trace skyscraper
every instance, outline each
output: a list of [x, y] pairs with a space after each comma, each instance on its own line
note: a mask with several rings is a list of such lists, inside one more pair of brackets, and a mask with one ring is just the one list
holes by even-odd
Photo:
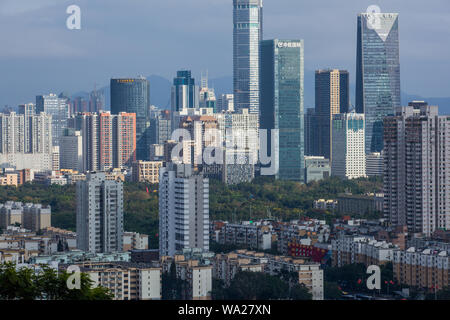
[[62, 135], [63, 131], [67, 126], [67, 120], [70, 116], [70, 110], [67, 98], [61, 98], [54, 94], [46, 95], [36, 96], [36, 113], [44, 112], [47, 114], [52, 116], [52, 142], [54, 146], [59, 146], [60, 141], [59, 140]]
[[[272, 156], [278, 163], [279, 170], [275, 177], [284, 180], [304, 181], [304, 101], [303, 97], [304, 87], [304, 45], [303, 40], [266, 40], [261, 42], [260, 109], [261, 113], [260, 128], [268, 130], [268, 136], [271, 137], [269, 130], [274, 129], [280, 131], [273, 147], [266, 149], [276, 152]], [[267, 145], [271, 146], [271, 141], [269, 137]]]
[[77, 206], [76, 207], [76, 216], [77, 248], [81, 250], [96, 253], [118, 252], [122, 251], [123, 223], [123, 186], [122, 182], [111, 180], [106, 180], [105, 173], [88, 173], [85, 181], [81, 181], [77, 182], [76, 191]]
[[332, 150], [332, 133], [331, 126], [332, 116], [335, 114], [344, 113], [348, 113], [350, 100], [349, 99], [349, 71], [333, 69], [329, 69], [327, 70], [317, 70], [315, 73], [315, 114], [317, 117], [318, 122], [315, 128], [316, 130], [312, 133], [317, 141], [317, 148], [318, 148], [316, 156], [323, 156], [327, 159], [331, 159]]
[[141, 78], [129, 79], [111, 79], [111, 113], [116, 115], [121, 112], [132, 113], [136, 113], [136, 156], [138, 160], [146, 160], [149, 156], [149, 140], [150, 114], [149, 110], [150, 106], [150, 86], [149, 81], [142, 77]]
[[195, 80], [192, 76], [190, 70], [180, 70], [182, 71], [177, 71], [177, 75], [174, 79], [171, 94], [171, 106], [172, 112], [180, 112], [186, 109], [195, 109], [199, 107], [199, 93], [198, 86], [195, 85]]
[[357, 54], [356, 77], [356, 113], [365, 113], [366, 129], [366, 153], [379, 152], [383, 149], [383, 116], [394, 115], [394, 108], [400, 106], [401, 102], [400, 87], [399, 33], [398, 14], [394, 13], [360, 13], [357, 20]]
[[259, 44], [262, 39], [263, 31], [263, 8], [262, 0], [233, 0], [233, 75], [234, 97], [235, 110], [248, 109], [250, 113], [259, 114]]
[[354, 179], [362, 177], [366, 177], [365, 139], [364, 120], [364, 114], [347, 113], [345, 114], [334, 114], [332, 120], [332, 148], [331, 175], [349, 179]]
[[429, 106], [423, 102], [415, 102], [406, 107], [398, 107], [395, 116], [385, 117], [384, 122], [384, 215], [395, 226], [407, 226], [410, 233], [422, 233], [428, 237], [438, 229], [450, 230], [450, 116], [438, 116], [438, 106]]
[[160, 168], [159, 187], [159, 250], [160, 256], [173, 256], [176, 252], [180, 252], [184, 249], [197, 248], [209, 251], [209, 180], [201, 174], [194, 174], [191, 165], [187, 164], [177, 164], [169, 163], [166, 167]]

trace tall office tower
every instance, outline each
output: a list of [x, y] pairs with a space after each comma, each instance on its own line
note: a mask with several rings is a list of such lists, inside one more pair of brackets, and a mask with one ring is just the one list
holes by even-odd
[[195, 79], [191, 75], [191, 70], [182, 70], [177, 72], [177, 76], [174, 78], [171, 93], [171, 112], [181, 112], [185, 109], [197, 109], [199, 106], [199, 93], [198, 86], [195, 85]]
[[345, 114], [337, 114], [333, 115], [332, 124], [332, 148], [331, 175], [349, 179], [354, 179], [362, 177], [366, 177], [365, 139], [364, 114], [350, 113]]
[[136, 114], [136, 158], [139, 160], [147, 160], [149, 153], [149, 138], [150, 116], [149, 112], [150, 104], [150, 86], [149, 81], [142, 77], [138, 78], [132, 79], [111, 79], [111, 114], [116, 115], [123, 112]]
[[19, 105], [18, 110], [18, 114], [20, 115], [31, 116], [36, 114], [36, 105], [32, 103], [27, 104]]
[[191, 165], [168, 163], [167, 167], [160, 168], [159, 185], [159, 252], [160, 256], [172, 256], [177, 252], [191, 248], [199, 248], [209, 251], [209, 180], [201, 174], [193, 174]]
[[263, 33], [263, 7], [262, 0], [233, 0], [233, 78], [235, 110], [249, 109], [250, 114], [259, 114], [259, 80], [260, 74], [259, 69], [260, 65], [259, 58], [259, 46]]
[[217, 99], [217, 108], [216, 112], [226, 112], [228, 111], [233, 112], [234, 110], [234, 95], [232, 94], [221, 94]]
[[[276, 40], [266, 40], [261, 42], [260, 91], [260, 109], [261, 113], [260, 128], [268, 130], [275, 129], [279, 132], [274, 142], [275, 159], [278, 163], [279, 170], [275, 177], [282, 180], [304, 181], [304, 101], [303, 97], [304, 87], [304, 45], [303, 40]], [[271, 139], [268, 139], [268, 145], [271, 145]], [[268, 131], [268, 137], [272, 136]]]
[[0, 164], [3, 166], [14, 167], [18, 170], [27, 169], [32, 169], [37, 171], [52, 170], [52, 117], [44, 113], [29, 115], [19, 115], [12, 112], [9, 114], [0, 114]]
[[400, 80], [399, 37], [398, 14], [394, 13], [360, 13], [357, 19], [357, 54], [356, 77], [356, 113], [365, 113], [366, 129], [366, 153], [379, 152], [383, 149], [383, 117], [394, 114], [394, 108], [401, 105]]
[[76, 131], [75, 129], [71, 128], [66, 128], [63, 133], [63, 135], [60, 140], [61, 141], [60, 150], [60, 168], [72, 170], [80, 172], [84, 172], [83, 163], [83, 138], [80, 131]]
[[422, 102], [416, 102], [407, 107], [397, 107], [395, 116], [385, 117], [384, 122], [384, 215], [394, 225], [407, 226], [410, 233], [422, 233], [427, 236], [439, 229], [450, 230], [450, 117], [438, 115], [438, 106], [428, 106]]
[[123, 186], [122, 182], [111, 180], [106, 180], [105, 173], [88, 173], [85, 181], [81, 181], [77, 182], [76, 191], [76, 218], [77, 248], [81, 250], [96, 253], [105, 253], [118, 252], [122, 251], [123, 223]]
[[80, 113], [74, 116], [69, 122], [70, 127], [78, 131], [81, 131], [83, 151], [83, 169], [86, 171], [102, 171], [114, 168], [130, 167], [136, 159], [136, 117], [134, 113], [120, 113], [117, 115], [112, 115], [108, 112], [103, 112], [98, 114], [92, 113]]
[[151, 144], [164, 144], [166, 141], [171, 139], [172, 130], [171, 123], [171, 114], [169, 110], [158, 110], [158, 112], [154, 112], [151, 119], [151, 127], [150, 125], [151, 131], [150, 140]]
[[316, 116], [314, 108], [307, 108], [305, 115], [305, 127], [304, 131], [305, 139], [305, 156], [313, 156], [319, 154], [319, 138], [317, 133], [318, 131], [318, 116]]
[[59, 146], [59, 140], [62, 135], [63, 131], [67, 126], [67, 120], [70, 116], [70, 113], [68, 101], [66, 98], [60, 98], [54, 94], [48, 94], [50, 95], [36, 96], [36, 112], [39, 113], [44, 112], [47, 114], [52, 116], [52, 142], [54, 146]]
[[331, 160], [332, 148], [332, 133], [331, 126], [332, 116], [335, 114], [348, 113], [350, 101], [349, 96], [349, 71], [333, 69], [329, 69], [327, 70], [317, 70], [315, 73], [315, 114], [317, 117], [318, 122], [316, 126], [316, 130], [313, 135], [317, 141], [317, 145], [318, 151], [315, 155], [324, 157]]

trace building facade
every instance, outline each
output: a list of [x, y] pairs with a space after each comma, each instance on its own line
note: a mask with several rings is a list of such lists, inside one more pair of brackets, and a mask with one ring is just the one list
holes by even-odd
[[[303, 96], [304, 90], [304, 45], [303, 40], [265, 40], [261, 42], [260, 87], [260, 109], [261, 113], [260, 128], [267, 130], [267, 138], [268, 151], [273, 149], [272, 160], [276, 162], [277, 173], [276, 178], [283, 180], [291, 180], [304, 182], [304, 118], [303, 111], [304, 100]], [[271, 138], [273, 133], [275, 137]]]
[[39, 114], [17, 114], [12, 112], [9, 114], [0, 114], [0, 162], [3, 167], [12, 167], [17, 169], [15, 170], [30, 169], [38, 171], [52, 169], [52, 153], [53, 149], [52, 138], [52, 116], [43, 112]]
[[347, 70], [330, 69], [326, 70], [317, 70], [315, 73], [315, 114], [317, 117], [318, 122], [315, 127], [317, 129], [312, 134], [318, 137], [318, 145], [317, 156], [323, 156], [328, 159], [331, 159], [332, 151], [332, 127], [331, 129], [332, 118], [334, 114], [347, 113], [349, 112], [350, 97], [349, 92], [349, 74]]
[[197, 248], [209, 251], [209, 180], [201, 174], [194, 174], [191, 165], [169, 163], [166, 167], [160, 168], [159, 187], [159, 242], [160, 256], [172, 256], [177, 252], [187, 249]]
[[384, 191], [385, 195], [384, 212], [385, 216], [394, 225], [407, 225], [409, 233], [424, 233], [427, 237], [439, 229], [450, 230], [450, 170], [449, 166], [450, 152], [450, 117], [438, 115], [438, 107], [412, 102], [409, 107], [398, 107], [395, 115], [384, 119]]
[[142, 78], [111, 79], [110, 87], [111, 93], [111, 114], [118, 115], [123, 112], [130, 114], [134, 113], [136, 120], [136, 130], [135, 134], [136, 138], [136, 159], [141, 160], [148, 160], [148, 150], [150, 130], [150, 86], [149, 81], [141, 77]]
[[76, 198], [77, 202], [76, 209], [77, 248], [81, 250], [96, 253], [120, 252], [123, 248], [123, 186], [122, 182], [111, 180], [106, 180], [105, 173], [89, 173], [84, 181], [77, 182], [76, 191]]
[[398, 13], [360, 13], [357, 20], [357, 53], [356, 76], [356, 113], [364, 113], [366, 121], [366, 153], [375, 152], [381, 152], [383, 148], [383, 117], [394, 114], [394, 108], [401, 105], [400, 82], [399, 32]]
[[59, 146], [60, 142], [59, 140], [62, 135], [63, 131], [67, 126], [67, 120], [70, 116], [70, 110], [67, 98], [61, 98], [54, 94], [36, 96], [36, 113], [44, 113], [52, 116], [52, 142], [54, 146]]
[[366, 177], [365, 142], [365, 118], [364, 114], [350, 113], [345, 114], [337, 114], [333, 115], [332, 124], [332, 150], [331, 173], [334, 176], [349, 179], [354, 179], [362, 177]]
[[234, 108], [237, 112], [242, 109], [249, 109], [250, 114], [259, 114], [259, 70], [260, 66], [259, 57], [259, 46], [263, 33], [263, 5], [262, 0], [233, 0], [233, 76], [234, 98]]

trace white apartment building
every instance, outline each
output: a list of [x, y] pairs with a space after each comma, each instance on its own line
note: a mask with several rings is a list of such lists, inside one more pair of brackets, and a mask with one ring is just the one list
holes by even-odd
[[191, 165], [170, 163], [165, 167], [160, 169], [159, 186], [159, 244], [160, 256], [172, 256], [184, 249], [191, 249], [196, 248], [209, 251], [209, 179], [205, 178], [200, 174], [194, 174]]
[[[114, 300], [161, 300], [161, 268], [156, 265], [150, 264], [136, 264], [128, 262], [85, 262], [78, 265], [83, 273], [87, 273], [93, 282], [93, 287], [101, 286], [107, 288], [114, 296]], [[61, 264], [60, 269], [66, 269], [67, 266]]]
[[349, 179], [354, 179], [366, 176], [365, 134], [365, 125], [364, 114], [348, 113], [346, 114], [337, 114], [333, 115], [332, 124], [332, 150], [331, 173], [334, 176]]

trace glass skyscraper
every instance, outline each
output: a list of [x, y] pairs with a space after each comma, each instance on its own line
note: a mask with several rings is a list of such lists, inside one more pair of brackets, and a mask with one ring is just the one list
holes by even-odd
[[192, 76], [190, 70], [183, 70], [181, 71], [177, 71], [177, 75], [174, 79], [172, 88], [171, 97], [172, 112], [179, 112], [185, 109], [192, 108], [199, 108], [199, 93], [198, 86], [195, 85], [195, 80]]
[[249, 113], [259, 114], [259, 44], [262, 39], [263, 22], [262, 13], [263, 15], [262, 0], [233, 0], [233, 21], [234, 25], [233, 32], [233, 78], [235, 110], [249, 109]]
[[365, 113], [366, 127], [366, 153], [373, 152], [380, 152], [383, 148], [383, 117], [394, 114], [394, 108], [401, 105], [400, 86], [399, 36], [398, 21], [398, 14], [394, 13], [362, 13], [358, 15], [357, 24], [357, 53], [356, 96], [356, 113]]
[[121, 112], [132, 113], [136, 113], [136, 156], [137, 160], [147, 160], [149, 156], [149, 137], [150, 117], [149, 113], [150, 103], [150, 86], [149, 81], [144, 78], [111, 79], [110, 87], [111, 93], [111, 113], [116, 115]]
[[283, 180], [304, 181], [304, 54], [304, 45], [303, 40], [280, 40], [276, 39], [261, 41], [261, 49], [260, 108], [261, 113], [260, 122], [261, 129], [278, 129], [279, 133], [274, 148], [267, 148], [275, 150], [276, 154], [271, 157], [278, 162], [279, 170], [275, 178]]

